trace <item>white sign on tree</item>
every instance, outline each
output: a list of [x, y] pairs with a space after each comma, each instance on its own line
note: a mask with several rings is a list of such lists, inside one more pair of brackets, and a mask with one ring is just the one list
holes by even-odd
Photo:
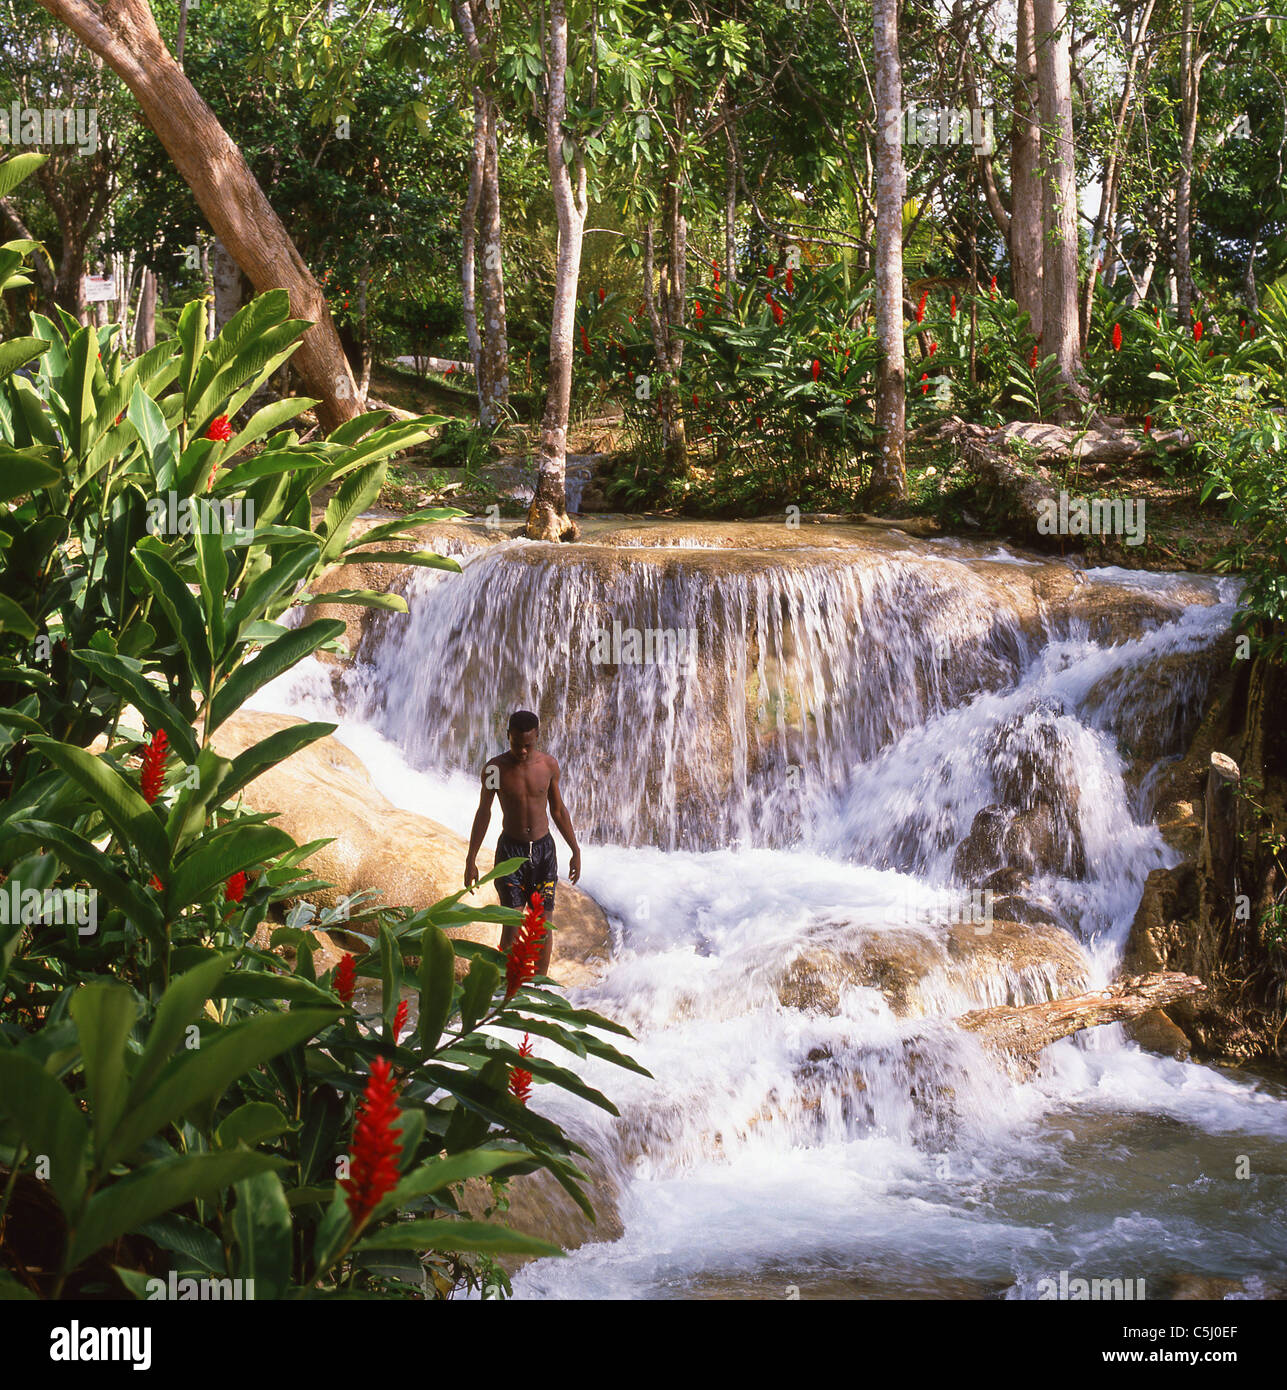
[[109, 275], [102, 276], [88, 275], [85, 278], [85, 300], [90, 303], [110, 301], [116, 299], [116, 291], [113, 277]]

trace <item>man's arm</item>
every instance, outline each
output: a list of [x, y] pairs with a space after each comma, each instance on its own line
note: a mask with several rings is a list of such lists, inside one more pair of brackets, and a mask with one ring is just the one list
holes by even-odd
[[488, 830], [495, 791], [496, 778], [494, 764], [490, 763], [484, 766], [481, 776], [482, 784], [479, 805], [473, 821], [464, 875], [465, 888], [471, 888], [477, 883], [479, 876], [476, 864], [476, 857]]
[[572, 851], [569, 869], [569, 880], [575, 884], [579, 878], [581, 869], [580, 851], [572, 824], [570, 815], [561, 795], [559, 779], [559, 767], [556, 759], [551, 758], [553, 768], [548, 795], [548, 804], [551, 818]]

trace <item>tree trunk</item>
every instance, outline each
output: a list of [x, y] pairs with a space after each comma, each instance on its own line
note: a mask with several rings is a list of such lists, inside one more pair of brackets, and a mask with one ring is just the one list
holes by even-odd
[[1042, 209], [1044, 251], [1042, 283], [1042, 356], [1054, 353], [1066, 392], [1076, 391], [1081, 362], [1077, 293], [1077, 200], [1073, 139], [1069, 31], [1064, 0], [1034, 0], [1034, 22], [1037, 49], [1044, 170]]
[[214, 293], [214, 325], [217, 334], [224, 326], [243, 305], [242, 278], [240, 269], [221, 241], [215, 238], [210, 254], [210, 262]]
[[309, 393], [319, 399], [318, 416], [328, 431], [360, 412], [355, 383], [320, 289], [236, 146], [165, 46], [146, 0], [117, 0], [106, 10], [81, 0], [40, 0], [43, 6], [112, 67], [137, 100], [145, 118], [170, 155], [214, 231], [258, 291], [286, 288], [292, 315], [312, 322], [292, 360]]
[[[466, 330], [474, 363], [481, 426], [495, 427], [509, 398], [508, 343], [502, 255], [498, 147], [499, 107], [491, 91], [495, 77], [494, 41], [499, 18], [498, 4], [480, 0], [455, 0], [453, 11], [471, 61], [480, 79], [473, 88], [474, 124], [469, 186], [462, 216], [462, 295]], [[479, 236], [482, 243], [481, 267], [477, 251]]]
[[359, 275], [357, 293], [357, 312], [360, 354], [360, 364], [359, 391], [364, 406], [369, 395], [373, 353], [372, 349], [368, 316], [368, 305], [371, 274], [369, 264], [364, 264]]
[[736, 310], [737, 293], [736, 228], [738, 171], [736, 146], [733, 131], [734, 114], [731, 96], [726, 93], [724, 103], [726, 146], [726, 176], [724, 212], [724, 298], [727, 311], [731, 316]]
[[493, 428], [503, 416], [499, 407], [508, 402], [509, 392], [507, 328], [502, 255], [497, 129], [498, 119], [496, 103], [490, 102], [488, 111], [485, 158], [481, 191], [480, 211], [482, 227], [483, 255], [479, 284], [482, 313], [481, 348], [482, 375], [479, 383], [480, 425]]
[[1194, 53], [1193, 17], [1193, 0], [1184, 0], [1182, 7], [1181, 55], [1180, 62], [1182, 146], [1180, 164], [1176, 185], [1174, 259], [1174, 275], [1178, 322], [1182, 325], [1192, 325], [1191, 236], [1192, 187], [1198, 107], [1198, 95]]
[[1123, 977], [1103, 989], [1061, 999], [1024, 1006], [1001, 1006], [968, 1012], [955, 1019], [960, 1028], [980, 1034], [984, 1044], [997, 1051], [1029, 1060], [1053, 1042], [1087, 1028], [1129, 1020], [1182, 999], [1205, 993], [1207, 987], [1196, 977], [1174, 972], [1161, 972], [1147, 976]]
[[1016, 66], [1013, 94], [1014, 110], [1011, 140], [1011, 203], [1009, 241], [1014, 297], [1019, 308], [1028, 312], [1032, 335], [1039, 341], [1042, 335], [1042, 185], [1040, 175], [1040, 136], [1033, 0], [1018, 0]]
[[135, 355], [140, 355], [155, 346], [155, 321], [157, 302], [157, 284], [155, 275], [150, 269], [144, 268], [135, 323]]
[[547, 98], [546, 120], [547, 158], [558, 225], [558, 243], [546, 402], [540, 437], [537, 485], [527, 519], [526, 536], [541, 540], [575, 539], [579, 531], [567, 512], [565, 487], [567, 434], [573, 365], [575, 312], [586, 210], [586, 169], [579, 152], [574, 154], [576, 188], [563, 151], [566, 94], [568, 25], [565, 0], [550, 0], [546, 54]]
[[680, 152], [683, 138], [683, 103], [677, 96], [675, 145], [670, 155], [662, 191], [662, 214], [665, 257], [659, 283], [654, 279], [655, 247], [651, 221], [646, 228], [644, 257], [645, 303], [652, 331], [657, 382], [656, 398], [662, 433], [663, 470], [667, 477], [682, 477], [687, 470], [687, 440], [678, 382], [682, 367], [684, 341], [676, 330], [682, 326], [686, 304], [686, 244], [687, 226], [682, 207]]
[[906, 184], [901, 142], [902, 81], [897, 22], [898, 0], [874, 0], [873, 17], [876, 90], [876, 109], [886, 117], [878, 122], [876, 192], [876, 327], [880, 355], [877, 371], [875, 414], [877, 452], [872, 470], [870, 499], [873, 506], [906, 497], [905, 450], [905, 360], [904, 356], [902, 231]]

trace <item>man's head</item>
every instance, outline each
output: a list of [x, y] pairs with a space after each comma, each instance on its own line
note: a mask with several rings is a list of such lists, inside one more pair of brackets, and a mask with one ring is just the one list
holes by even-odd
[[511, 714], [508, 726], [508, 731], [510, 750], [516, 758], [522, 761], [527, 759], [536, 748], [539, 720], [536, 714], [527, 710], [518, 710]]

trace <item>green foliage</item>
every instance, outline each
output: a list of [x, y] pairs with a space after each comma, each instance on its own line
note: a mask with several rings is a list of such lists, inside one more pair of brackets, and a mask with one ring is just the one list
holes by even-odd
[[[588, 1213], [577, 1145], [508, 1093], [509, 1069], [521, 1060], [505, 1035], [536, 1033], [572, 1052], [639, 1068], [598, 1035], [625, 1030], [571, 1006], [538, 980], [505, 997], [499, 953], [445, 936], [449, 928], [517, 919], [512, 910], [462, 907], [460, 893], [422, 911], [362, 904], [344, 927], [370, 945], [355, 956], [357, 978], [380, 981], [378, 1005], [351, 1004], [314, 971], [314, 936], [294, 926], [274, 926], [284, 903], [320, 886], [302, 866], [312, 851], [240, 805], [239, 791], [259, 773], [334, 729], [320, 722], [286, 728], [226, 759], [210, 738], [261, 686], [340, 634], [338, 621], [281, 622], [318, 574], [443, 511], [379, 525], [353, 540], [352, 524], [379, 492], [390, 456], [427, 438], [431, 417], [387, 427], [368, 414], [307, 445], [286, 427], [309, 402], [279, 401], [245, 416], [253, 391], [296, 346], [303, 325], [289, 319], [284, 292], [257, 298], [209, 344], [200, 330], [201, 304], [186, 306], [175, 338], [128, 365], [106, 346], [111, 333], [40, 319], [38, 366], [10, 372], [0, 388], [0, 439], [12, 484], [0, 515], [0, 730], [6, 798], [0, 810], [0, 859], [6, 895], [26, 906], [0, 926], [0, 1218], [7, 1222], [3, 1290], [58, 1298], [102, 1286], [110, 1265], [130, 1294], [148, 1297], [149, 1281], [121, 1245], [182, 1276], [254, 1278], [258, 1297], [321, 1297], [368, 1292], [439, 1297], [499, 1253], [556, 1254], [546, 1243], [461, 1216], [459, 1183], [547, 1169]], [[399, 1185], [357, 1221], [337, 1180], [373, 1059], [390, 1061], [400, 1084]], [[57, 1265], [37, 1275], [20, 1258], [33, 1185], [47, 1186], [59, 1218]], [[236, 527], [203, 509], [199, 527], [148, 526], [149, 517], [209, 497], [242, 505]], [[522, 1058], [536, 1082], [556, 1085], [612, 1112], [611, 1102], [552, 1060]], [[163, 729], [169, 752], [149, 754], [159, 785], [137, 770], [140, 743]], [[419, 1028], [399, 1042], [392, 1030], [402, 997], [419, 1006]], [[231, 439], [209, 438], [211, 422], [229, 417]], [[457, 952], [471, 961], [463, 984], [454, 979]], [[454, 570], [455, 563], [426, 552], [412, 558]], [[370, 602], [385, 596], [351, 592], [339, 601]], [[312, 504], [331, 491], [320, 520]]]

